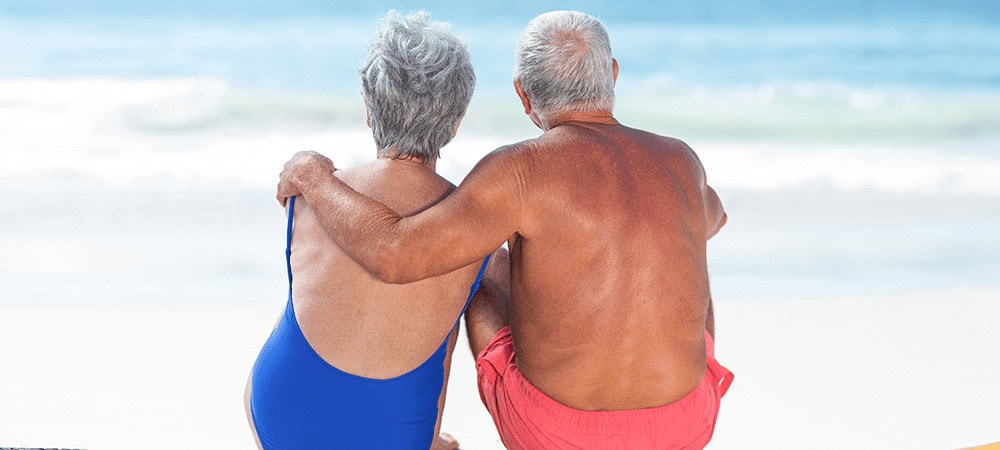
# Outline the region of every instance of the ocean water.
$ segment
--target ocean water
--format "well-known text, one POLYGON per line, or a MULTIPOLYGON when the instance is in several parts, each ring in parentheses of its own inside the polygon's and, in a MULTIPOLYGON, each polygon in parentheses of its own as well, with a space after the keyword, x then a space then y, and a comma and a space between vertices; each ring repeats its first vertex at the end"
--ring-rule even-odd
POLYGON ((624 123, 686 140, 699 154, 731 217, 728 226, 709 246, 713 289, 718 302, 754 298, 804 298, 859 293, 998 284, 1000 275, 1000 105, 1000 9, 991 1, 820 1, 795 4, 774 0, 711 2, 677 1, 454 3, 439 1, 364 2, 28 1, 0 0, 0 194, 7 202, 0 218, 0 304, 274 305, 283 294, 282 213, 271 193, 282 163, 298 149, 320 150, 344 167, 371 159, 375 151, 364 122, 357 73, 378 18, 386 10, 426 10, 466 39, 478 74, 477 91, 458 137, 444 149, 439 171, 457 184, 480 157, 497 146, 539 134, 523 114, 510 85, 513 46, 520 30, 532 17, 547 10, 571 8, 590 12, 605 21, 620 68, 616 114, 624 123))

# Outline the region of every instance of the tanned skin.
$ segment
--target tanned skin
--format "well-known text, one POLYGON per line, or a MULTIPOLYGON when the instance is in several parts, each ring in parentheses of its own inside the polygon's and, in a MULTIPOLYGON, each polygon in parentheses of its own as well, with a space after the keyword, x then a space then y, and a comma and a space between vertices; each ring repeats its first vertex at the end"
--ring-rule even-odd
MULTIPOLYGON (((662 406, 681 399, 703 380, 706 369, 705 333, 711 309, 705 244, 727 221, 718 196, 706 183, 705 171, 695 153, 682 141, 623 126, 607 111, 567 111, 539 118, 519 85, 514 83, 527 113, 544 132, 540 137, 498 149, 482 159, 450 196, 421 213, 407 217, 357 192, 331 174, 334 165, 322 155, 303 151, 286 164, 278 190, 279 201, 300 193, 309 201, 318 221, 341 249, 379 278, 391 283, 404 283, 444 274, 479 261, 506 241, 509 249, 510 295, 509 319, 519 371, 538 389, 563 404, 579 410, 625 410, 662 406)), ((397 306, 414 299, 399 299, 397 306)))

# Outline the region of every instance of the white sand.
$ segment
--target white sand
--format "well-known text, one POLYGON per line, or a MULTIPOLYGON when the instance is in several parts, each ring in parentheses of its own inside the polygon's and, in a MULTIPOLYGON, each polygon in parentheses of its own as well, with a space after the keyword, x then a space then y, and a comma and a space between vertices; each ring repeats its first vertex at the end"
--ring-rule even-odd
MULTIPOLYGON (((1000 441, 1000 286, 983 288, 808 301, 718 303, 718 358, 736 373, 736 381, 725 399, 711 448, 874 448, 943 449, 1000 441)), ((241 405, 243 389, 251 364, 280 311, 276 309, 51 309, 3 307, 0 316, 0 446, 67 447, 102 449, 149 448, 253 448, 241 405)), ((443 428, 457 436, 466 449, 502 448, 478 398, 472 364, 463 340, 457 352, 443 428)))
MULTIPOLYGON (((281 311, 269 309, 55 309, 5 307, 0 310, 0 423, 0 446, 81 448, 102 449, 254 448, 243 410, 243 390, 254 359, 281 311)), ((464 336, 456 355, 446 414, 446 428, 461 439, 466 448, 477 449, 502 448, 487 413, 480 405, 475 383, 475 372, 464 336)))
POLYGON ((734 385, 724 400, 712 448, 852 448, 945 449, 1000 441, 1000 328, 1000 286, 984 288, 884 295, 819 301, 756 302, 718 304, 718 359, 737 374, 734 385))

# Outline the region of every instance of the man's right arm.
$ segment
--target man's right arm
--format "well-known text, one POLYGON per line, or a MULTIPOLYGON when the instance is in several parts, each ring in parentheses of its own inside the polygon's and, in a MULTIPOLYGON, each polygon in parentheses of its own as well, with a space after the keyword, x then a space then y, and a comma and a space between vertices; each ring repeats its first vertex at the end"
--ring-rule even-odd
POLYGON ((727 215, 724 210, 720 199, 716 192, 707 182, 707 175, 703 165, 696 152, 685 143, 679 141, 694 160, 695 168, 699 173, 698 176, 702 185, 701 189, 704 200, 706 224, 706 240, 710 239, 716 235, 726 223, 728 219, 727 215))
POLYGON ((707 235, 706 239, 710 239, 720 231, 722 227, 726 224, 728 217, 715 190, 706 184, 706 205, 707 235))
POLYGON ((483 258, 499 247, 510 236, 519 230, 519 225, 524 174, 510 150, 497 150, 480 161, 456 190, 441 202, 418 214, 403 218, 390 208, 353 190, 331 173, 322 156, 314 155, 298 155, 286 165, 279 188, 279 195, 300 193, 311 205, 321 224, 338 246, 369 271, 384 282, 406 283, 450 272, 483 258))

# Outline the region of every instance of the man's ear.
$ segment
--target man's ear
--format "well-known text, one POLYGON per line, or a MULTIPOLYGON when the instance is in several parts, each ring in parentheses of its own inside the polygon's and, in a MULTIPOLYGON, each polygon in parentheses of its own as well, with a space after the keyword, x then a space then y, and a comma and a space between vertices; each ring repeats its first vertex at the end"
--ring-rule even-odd
POLYGON ((619 72, 619 67, 616 59, 614 58, 612 59, 613 77, 613 84, 616 84, 619 72))
POLYGON ((530 115, 532 111, 532 107, 528 98, 521 86, 520 80, 516 78, 513 82, 515 90, 520 99, 525 110, 525 114, 530 115))

